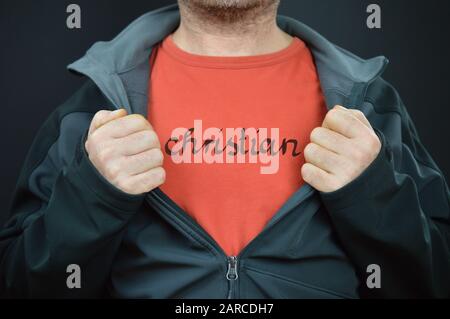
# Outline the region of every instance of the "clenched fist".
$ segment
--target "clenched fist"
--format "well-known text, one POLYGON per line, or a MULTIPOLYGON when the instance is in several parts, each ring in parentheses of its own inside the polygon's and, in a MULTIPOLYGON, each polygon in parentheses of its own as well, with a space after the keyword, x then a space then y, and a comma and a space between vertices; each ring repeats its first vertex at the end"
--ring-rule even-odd
POLYGON ((158 137, 149 122, 142 115, 127 115, 126 111, 122 109, 115 111, 101 111, 96 114, 91 123, 85 147, 91 161, 100 173, 113 185, 126 193, 134 195, 147 193, 165 182, 165 172, 162 167, 163 161, 163 155, 158 137))
POLYGON ((306 146, 304 153, 306 162, 303 166, 301 171, 303 180, 319 191, 327 193, 338 190, 351 182, 355 179, 375 160, 381 149, 381 142, 363 113, 357 110, 353 110, 347 109, 341 106, 337 106, 328 112, 321 127, 314 129, 311 134, 311 143, 306 146))

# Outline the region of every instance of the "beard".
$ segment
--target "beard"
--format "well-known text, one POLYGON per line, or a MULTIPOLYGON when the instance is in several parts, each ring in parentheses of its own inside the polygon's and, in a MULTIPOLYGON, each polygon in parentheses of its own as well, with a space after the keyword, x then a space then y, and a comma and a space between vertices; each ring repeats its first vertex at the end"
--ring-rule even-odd
POLYGON ((183 6, 192 13, 203 18, 207 21, 212 22, 217 22, 231 24, 245 20, 254 19, 266 12, 271 11, 275 8, 277 8, 280 0, 179 0, 181 7, 183 6))

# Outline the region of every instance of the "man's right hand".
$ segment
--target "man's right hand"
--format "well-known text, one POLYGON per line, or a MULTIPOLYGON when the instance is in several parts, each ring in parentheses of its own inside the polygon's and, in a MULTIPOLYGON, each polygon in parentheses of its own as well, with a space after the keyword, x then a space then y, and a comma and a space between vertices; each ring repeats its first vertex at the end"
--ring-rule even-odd
POLYGON ((91 161, 98 171, 113 185, 126 193, 134 195, 147 193, 163 184, 165 180, 165 171, 162 166, 163 162, 163 155, 158 137, 149 122, 142 115, 127 115, 126 111, 122 109, 114 111, 100 111, 94 117, 91 123, 85 147, 91 161))

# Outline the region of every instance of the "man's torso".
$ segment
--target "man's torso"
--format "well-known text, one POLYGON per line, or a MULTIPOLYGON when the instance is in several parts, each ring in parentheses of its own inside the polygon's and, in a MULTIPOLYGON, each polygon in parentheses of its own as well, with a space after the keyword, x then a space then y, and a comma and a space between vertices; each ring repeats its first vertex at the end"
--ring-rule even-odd
POLYGON ((311 53, 301 39, 295 38, 290 46, 280 51, 266 55, 243 57, 210 57, 193 55, 179 49, 169 36, 158 49, 153 61, 149 93, 149 120, 158 134, 165 155, 166 183, 160 188, 211 235, 229 256, 237 255, 256 236, 293 193, 303 185, 300 169, 304 161, 302 152, 309 140, 310 131, 321 125, 326 109, 311 53))

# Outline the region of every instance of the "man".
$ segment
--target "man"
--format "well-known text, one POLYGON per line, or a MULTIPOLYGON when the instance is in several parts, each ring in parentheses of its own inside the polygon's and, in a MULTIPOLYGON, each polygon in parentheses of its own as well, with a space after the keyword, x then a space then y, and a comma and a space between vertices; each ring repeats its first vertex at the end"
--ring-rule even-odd
POLYGON ((278 0, 180 0, 178 5, 151 12, 138 19, 111 42, 95 44, 84 57, 68 68, 87 77, 86 85, 52 114, 37 136, 22 171, 12 207, 13 217, 0 235, 0 294, 10 297, 229 298, 450 297, 449 192, 445 179, 419 140, 413 124, 396 91, 380 77, 387 63, 383 56, 365 61, 334 45, 304 25, 290 18, 277 16, 278 0), (70 290, 67 268, 74 264, 79 266, 80 286, 70 290))

